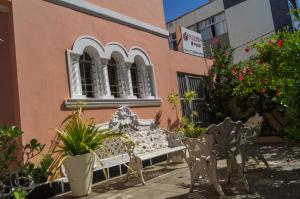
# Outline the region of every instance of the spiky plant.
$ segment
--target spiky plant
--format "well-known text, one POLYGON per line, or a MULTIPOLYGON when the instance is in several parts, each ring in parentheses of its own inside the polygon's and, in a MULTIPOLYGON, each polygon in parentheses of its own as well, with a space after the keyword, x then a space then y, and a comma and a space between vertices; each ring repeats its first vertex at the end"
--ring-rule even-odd
POLYGON ((82 119, 83 111, 80 105, 79 108, 75 111, 68 117, 64 120, 63 124, 66 123, 64 127, 56 130, 57 134, 50 148, 50 153, 57 154, 55 160, 51 166, 50 169, 53 174, 50 180, 57 179, 60 174, 60 170, 59 169, 63 163, 64 160, 69 156, 73 156, 80 155, 88 153, 92 153, 101 164, 101 160, 100 159, 95 151, 103 146, 103 142, 107 139, 114 137, 121 136, 110 130, 101 130, 95 126, 93 119, 84 120, 82 119))

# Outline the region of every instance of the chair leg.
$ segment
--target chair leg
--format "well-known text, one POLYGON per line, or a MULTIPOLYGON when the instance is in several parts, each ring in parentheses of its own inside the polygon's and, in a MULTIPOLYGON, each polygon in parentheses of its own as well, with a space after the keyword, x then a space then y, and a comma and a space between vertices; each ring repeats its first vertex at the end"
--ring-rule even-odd
POLYGON ((143 170, 139 169, 138 174, 143 185, 145 186, 146 184, 143 177, 142 171, 143 170))
POLYGON ((255 159, 256 164, 259 164, 259 160, 257 159, 260 159, 256 156, 258 155, 254 156, 253 157, 254 161, 255 159))
POLYGON ((164 168, 168 169, 168 167, 170 164, 170 155, 168 153, 167 156, 166 167, 164 168))
POLYGON ((219 194, 221 198, 225 197, 225 195, 222 189, 217 180, 216 173, 216 166, 214 164, 210 163, 209 163, 207 167, 208 174, 207 172, 207 174, 210 184, 213 184, 214 187, 219 194))
POLYGON ((227 167, 227 183, 229 184, 231 179, 232 169, 232 163, 230 159, 226 159, 227 167))
POLYGON ((143 185, 145 185, 145 181, 143 177, 142 170, 143 169, 142 166, 142 161, 137 157, 136 157, 131 160, 130 159, 129 167, 127 171, 127 174, 126 181, 128 181, 129 177, 132 173, 140 180, 143 185))
POLYGON ((269 170, 270 168, 270 167, 268 163, 262 154, 260 150, 258 150, 257 157, 258 155, 258 159, 262 160, 265 165, 269 170))
POLYGON ((235 168, 236 166, 239 175, 242 179, 244 186, 247 192, 249 192, 249 185, 245 175, 244 170, 240 164, 238 164, 237 159, 234 157, 233 156, 231 160, 232 162, 232 166, 234 165, 235 168))
POLYGON ((247 160, 246 155, 242 154, 241 157, 242 167, 244 172, 248 171, 247 170, 245 165, 246 163, 246 158, 247 160))
POLYGON ((143 177, 142 170, 143 169, 142 162, 140 159, 136 158, 136 163, 135 167, 137 171, 139 178, 144 186, 145 186, 145 182, 143 177))
POLYGON ((129 168, 128 168, 125 181, 126 183, 129 179, 129 177, 131 172, 129 168))
POLYGON ((191 175, 191 180, 190 191, 188 192, 192 193, 194 188, 195 180, 194 176, 191 175))

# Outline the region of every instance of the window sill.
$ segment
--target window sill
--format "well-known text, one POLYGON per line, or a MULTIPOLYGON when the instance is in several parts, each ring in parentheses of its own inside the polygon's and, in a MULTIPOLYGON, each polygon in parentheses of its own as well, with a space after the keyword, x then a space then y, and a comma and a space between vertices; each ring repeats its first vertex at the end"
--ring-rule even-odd
POLYGON ((73 109, 77 107, 79 103, 83 103, 85 108, 115 108, 123 106, 134 107, 156 107, 161 105, 162 101, 161 99, 96 99, 91 98, 87 99, 66 99, 64 102, 65 107, 68 109, 73 109))

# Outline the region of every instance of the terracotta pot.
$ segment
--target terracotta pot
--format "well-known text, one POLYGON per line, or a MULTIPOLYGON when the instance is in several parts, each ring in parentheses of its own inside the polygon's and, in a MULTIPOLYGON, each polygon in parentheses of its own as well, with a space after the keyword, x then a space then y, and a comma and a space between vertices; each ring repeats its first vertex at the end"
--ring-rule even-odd
POLYGON ((64 164, 64 165, 73 196, 77 197, 84 196, 88 195, 91 191, 92 180, 93 176, 93 169, 92 171, 94 160, 94 155, 93 155, 89 153, 87 154, 74 156, 70 156, 65 159, 64 164))

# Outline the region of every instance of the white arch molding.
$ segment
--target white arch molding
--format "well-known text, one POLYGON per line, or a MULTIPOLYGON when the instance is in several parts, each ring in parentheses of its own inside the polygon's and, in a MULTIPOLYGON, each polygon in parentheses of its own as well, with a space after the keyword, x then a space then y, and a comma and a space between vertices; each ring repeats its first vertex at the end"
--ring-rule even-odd
POLYGON ((118 107, 122 105, 135 106, 158 106, 161 104, 161 100, 157 95, 154 73, 154 67, 149 56, 144 49, 137 46, 132 47, 129 51, 121 44, 116 42, 111 42, 104 45, 94 37, 84 35, 80 37, 75 41, 71 50, 67 50, 67 57, 71 99, 67 99, 65 102, 66 107, 73 108, 75 105, 76 101, 85 101, 87 107, 97 108, 98 107, 118 107), (81 85, 79 59, 84 52, 88 53, 93 58, 93 81, 95 81, 95 98, 88 98, 82 94, 81 85), (111 96, 108 75, 107 66, 108 60, 112 58, 116 60, 118 68, 118 77, 120 85, 121 98, 115 98, 111 96), (140 66, 140 77, 143 81, 140 86, 142 89, 142 98, 137 99, 133 94, 130 68, 133 63, 136 63, 139 68, 140 66))

